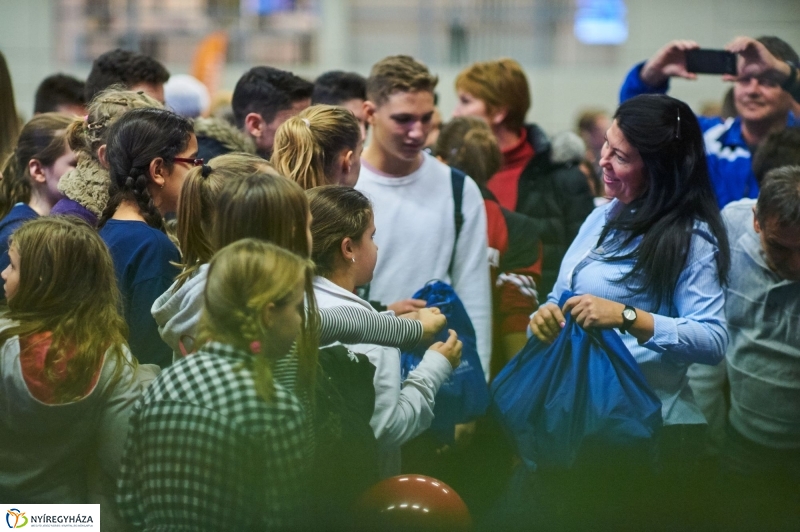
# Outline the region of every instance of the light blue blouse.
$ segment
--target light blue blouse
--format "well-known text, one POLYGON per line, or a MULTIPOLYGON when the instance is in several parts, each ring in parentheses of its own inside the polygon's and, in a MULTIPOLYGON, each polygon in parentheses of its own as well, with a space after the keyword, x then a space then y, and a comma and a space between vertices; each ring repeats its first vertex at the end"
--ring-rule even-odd
MULTIPOLYGON (((679 277, 671 307, 664 303, 658 305, 647 292, 637 293, 634 289, 642 285, 643 278, 632 278, 622 282, 617 281, 634 266, 634 259, 610 262, 604 260, 612 251, 607 242, 620 242, 623 235, 615 231, 610 233, 604 246, 596 245, 606 223, 620 212, 625 205, 616 200, 595 209, 586 220, 562 261, 557 282, 547 301, 557 304, 562 292, 569 289, 577 294, 588 294, 633 306, 654 315, 654 336, 642 345, 631 334, 620 335, 651 386, 662 402, 664 424, 690 424, 705 423, 705 419, 695 402, 688 384, 687 369, 691 363, 716 364, 723 359, 728 340, 724 309, 724 293, 717 275, 718 244, 705 223, 695 222, 687 261, 679 277)), ((640 237, 615 254, 629 254, 642 241, 640 237)))

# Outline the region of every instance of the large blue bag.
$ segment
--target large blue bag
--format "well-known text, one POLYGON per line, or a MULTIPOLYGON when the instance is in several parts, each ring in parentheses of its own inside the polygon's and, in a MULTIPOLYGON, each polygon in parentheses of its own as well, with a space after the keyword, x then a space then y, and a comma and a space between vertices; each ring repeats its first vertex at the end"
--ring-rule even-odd
MULTIPOLYGON (((472 421, 485 413, 490 401, 488 387, 478 354, 474 328, 460 299, 449 284, 439 281, 431 281, 413 295, 413 298, 425 300, 428 307, 437 307, 447 319, 448 326, 438 334, 434 341, 447 341, 449 328, 455 330, 463 345, 460 365, 443 384, 436 395, 434 411, 435 417, 429 430, 444 444, 454 444, 454 433, 455 425, 472 421)), ((404 381, 410 371, 416 368, 425 352, 427 346, 401 354, 401 377, 404 381)))
MULTIPOLYGON (((653 442, 655 434, 662 423, 661 403, 646 381, 637 364, 617 333, 607 329, 583 329, 567 314, 565 326, 552 344, 548 345, 533 337, 496 377, 492 384, 492 410, 513 441, 520 457, 528 468, 567 469, 573 465, 583 445, 608 445, 615 448, 646 446, 653 442)), ((559 304, 560 308, 573 293, 565 293, 559 304)))

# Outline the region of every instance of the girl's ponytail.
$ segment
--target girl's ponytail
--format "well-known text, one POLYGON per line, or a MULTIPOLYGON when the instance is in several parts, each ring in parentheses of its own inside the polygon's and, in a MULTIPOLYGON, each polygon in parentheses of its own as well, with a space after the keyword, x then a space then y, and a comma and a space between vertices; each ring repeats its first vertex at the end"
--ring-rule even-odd
POLYGON ((298 183, 303 189, 307 189, 326 184, 327 180, 325 176, 325 156, 316 137, 319 130, 315 133, 309 119, 296 116, 286 121, 277 131, 271 161, 276 170, 288 178, 298 183))
POLYGON ((326 105, 315 105, 288 120, 281 125, 276 133, 271 162, 279 172, 296 182, 305 190, 334 183, 331 177, 335 174, 338 157, 343 150, 355 151, 361 138, 361 131, 357 120, 350 111, 342 107, 326 105))

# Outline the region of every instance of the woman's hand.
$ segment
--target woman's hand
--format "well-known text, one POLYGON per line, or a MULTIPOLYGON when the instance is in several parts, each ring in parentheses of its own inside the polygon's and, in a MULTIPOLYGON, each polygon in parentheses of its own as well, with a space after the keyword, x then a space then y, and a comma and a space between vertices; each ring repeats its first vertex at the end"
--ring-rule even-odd
MULTIPOLYGON (((625 304, 587 294, 572 297, 566 301, 563 310, 564 314, 570 313, 575 320, 577 324, 584 328, 603 328, 607 329, 623 327, 624 323, 622 313, 625 308, 625 304)), ((627 330, 628 333, 635 337, 641 345, 653 337, 655 324, 653 314, 636 308, 636 318, 627 330)))
POLYGON ((438 352, 448 359, 453 369, 456 369, 460 364, 463 344, 458 338, 456 332, 450 328, 449 333, 449 339, 445 342, 438 342, 430 346, 430 349, 438 352))
POLYGON ((640 73, 640 77, 643 82, 652 87, 657 87, 663 84, 671 77, 679 77, 693 80, 697 78, 697 74, 689 72, 686 68, 686 51, 700 48, 697 42, 689 40, 676 40, 668 43, 654 54, 644 65, 640 73))
POLYGON ((571 314, 577 324, 584 328, 617 328, 624 325, 624 321, 622 315, 625 305, 617 302, 587 294, 574 296, 566 301, 562 310, 564 314, 571 314))
POLYGON ((533 315, 530 322, 530 327, 533 334, 541 341, 549 344, 553 342, 556 338, 565 324, 565 318, 560 308, 556 305, 552 303, 546 303, 539 308, 533 315))

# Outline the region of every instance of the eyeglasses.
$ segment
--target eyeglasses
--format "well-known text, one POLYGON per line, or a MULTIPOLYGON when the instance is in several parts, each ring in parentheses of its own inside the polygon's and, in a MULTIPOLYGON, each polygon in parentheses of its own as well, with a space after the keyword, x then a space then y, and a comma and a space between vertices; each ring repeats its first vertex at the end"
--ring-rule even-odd
POLYGON ((178 162, 182 162, 189 163, 193 166, 202 166, 204 163, 204 159, 200 158, 191 158, 175 157, 174 156, 173 161, 178 162))

